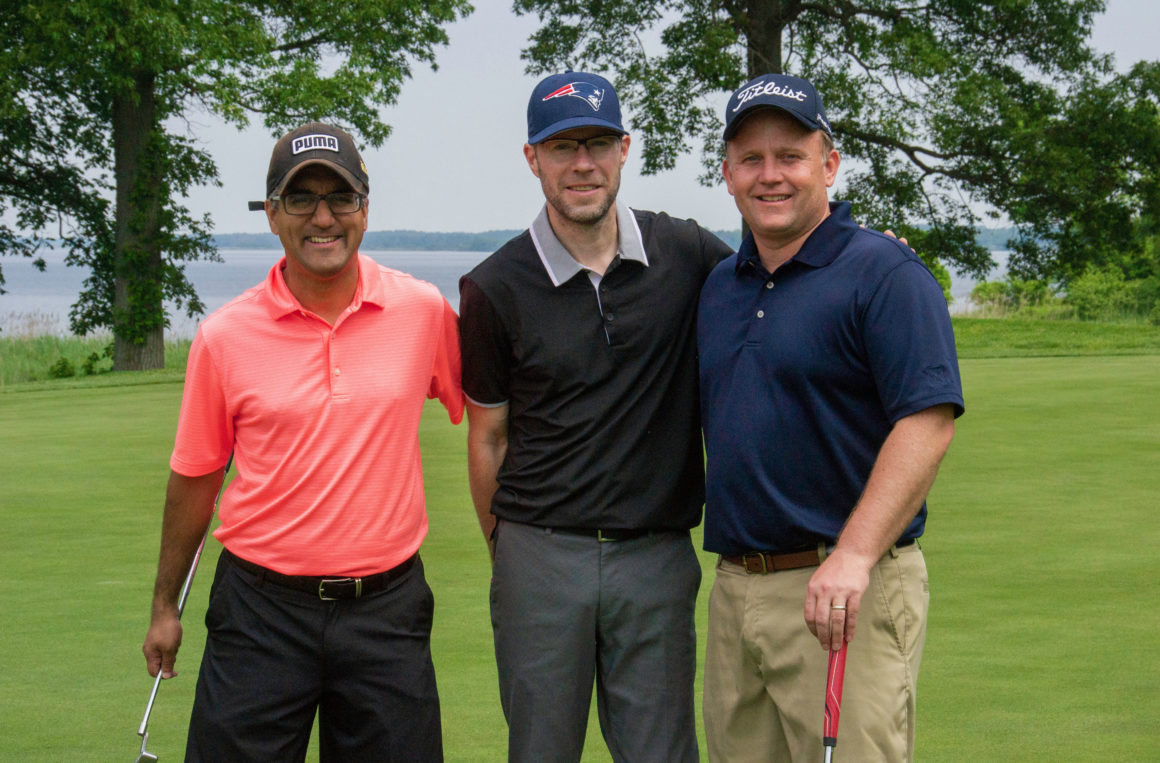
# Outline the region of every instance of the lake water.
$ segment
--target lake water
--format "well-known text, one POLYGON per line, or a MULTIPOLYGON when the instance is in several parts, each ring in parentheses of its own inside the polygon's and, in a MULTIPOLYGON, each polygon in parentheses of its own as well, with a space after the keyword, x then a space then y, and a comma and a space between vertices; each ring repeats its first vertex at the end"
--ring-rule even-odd
MULTIPOLYGON (((0 295, 0 336, 27 334, 32 326, 36 333, 68 333, 68 313, 82 287, 88 271, 64 266, 62 252, 49 251, 44 254, 47 272, 39 272, 25 258, 1 258, 0 262, 6 281, 7 294, 0 295)), ((186 267, 186 271, 210 313, 246 289, 262 281, 270 268, 281 256, 281 250, 221 249, 224 262, 191 262, 186 267)), ((384 265, 413 275, 435 285, 454 307, 458 310, 458 279, 487 256, 490 252, 366 251, 367 255, 384 265)), ((967 298, 975 282, 968 278, 955 276, 952 282, 953 312, 965 311, 967 298)), ((199 321, 174 314, 171 308, 171 326, 166 336, 191 338, 199 321)), ((992 252, 999 266, 991 278, 1001 278, 1008 252, 992 252)))
MULTIPOLYGON (((82 288, 87 270, 64 266, 62 252, 45 253, 47 268, 43 273, 36 270, 28 259, 18 258, 0 258, 8 293, 0 295, 0 337, 27 332, 23 328, 33 323, 42 333, 68 333, 68 313, 82 288)), ((186 265, 186 272, 210 313, 246 289, 263 281, 269 270, 282 256, 281 250, 221 249, 222 262, 191 262, 186 265)), ((381 264, 411 274, 436 286, 454 308, 458 308, 458 279, 491 252, 389 251, 363 251, 381 264)), ((199 320, 174 314, 170 308, 171 324, 166 336, 192 338, 199 320)))

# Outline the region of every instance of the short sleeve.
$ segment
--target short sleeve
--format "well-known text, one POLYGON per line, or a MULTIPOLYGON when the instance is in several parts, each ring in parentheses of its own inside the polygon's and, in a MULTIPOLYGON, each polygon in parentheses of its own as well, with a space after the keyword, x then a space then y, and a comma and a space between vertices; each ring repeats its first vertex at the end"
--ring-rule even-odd
POLYGON ((864 341, 881 401, 892 422, 936 405, 953 404, 956 418, 965 411, 952 326, 945 298, 938 283, 922 263, 915 259, 909 259, 888 272, 870 299, 865 315, 864 341))
POLYGON ((442 318, 439 331, 434 339, 437 343, 435 351, 430 387, 427 395, 429 399, 438 398, 447 410, 452 424, 458 424, 462 420, 464 408, 464 399, 461 384, 461 361, 459 341, 458 318, 446 299, 440 298, 442 309, 442 318))
POLYGON ((234 434, 232 417, 227 408, 220 374, 211 352, 204 329, 199 329, 189 351, 182 402, 174 449, 169 463, 173 471, 188 477, 202 476, 224 466, 233 450, 234 434))
POLYGON ((469 276, 464 276, 460 281, 460 347, 462 359, 462 389, 471 401, 486 406, 503 404, 509 400, 512 357, 511 343, 507 332, 491 301, 469 276))

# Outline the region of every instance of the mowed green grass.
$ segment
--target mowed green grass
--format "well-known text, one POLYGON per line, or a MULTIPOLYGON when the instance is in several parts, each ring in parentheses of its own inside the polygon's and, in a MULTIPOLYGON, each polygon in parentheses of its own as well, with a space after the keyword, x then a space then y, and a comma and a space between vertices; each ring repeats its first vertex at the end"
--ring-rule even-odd
POLYGON ((931 513, 924 545, 930 570, 932 607, 919 691, 919 760, 1046 760, 1061 761, 1160 760, 1160 447, 1160 357, 1154 356, 966 360, 961 364, 968 407, 930 498, 931 513))
MULTIPOLYGON (((919 761, 1003 760, 1087 761, 1156 759, 1160 748, 1160 610, 1157 502, 1160 480, 1160 355, 1120 357, 967 359, 962 366, 968 409, 936 484, 925 543, 931 575, 932 611, 919 690, 919 761)), ((157 553, 161 505, 182 385, 169 379, 123 387, 115 374, 96 385, 50 384, 0 394, 0 665, 0 760, 130 760, 140 747, 136 732, 151 684, 140 656, 157 553)), ((463 427, 451 427, 440 407, 428 405, 421 434, 432 531, 422 551, 436 599, 434 650, 443 708, 447 761, 497 761, 505 758, 505 728, 497 697, 488 608, 488 562, 468 496, 463 427)), ((165 760, 180 760, 204 634, 203 618, 210 577, 220 547, 211 540, 186 612, 179 678, 164 683, 150 724, 150 750, 165 760)), ((609 760, 593 718, 585 761, 609 760)), ((705 577, 697 610, 702 635, 713 559, 703 554, 705 577)))

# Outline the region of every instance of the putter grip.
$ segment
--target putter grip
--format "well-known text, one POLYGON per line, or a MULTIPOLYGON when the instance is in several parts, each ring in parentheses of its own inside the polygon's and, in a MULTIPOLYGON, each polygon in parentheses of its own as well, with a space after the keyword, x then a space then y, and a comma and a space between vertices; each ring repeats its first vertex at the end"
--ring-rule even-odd
POLYGON ((846 658, 847 646, 844 642, 842 646, 838 651, 830 651, 826 687, 823 733, 823 742, 826 747, 836 747, 846 658))

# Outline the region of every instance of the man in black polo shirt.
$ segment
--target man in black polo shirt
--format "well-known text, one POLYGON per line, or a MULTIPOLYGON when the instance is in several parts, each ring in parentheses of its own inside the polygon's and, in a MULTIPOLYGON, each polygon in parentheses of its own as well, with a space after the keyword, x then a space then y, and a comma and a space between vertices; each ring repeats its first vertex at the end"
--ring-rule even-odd
POLYGON ((730 253, 728 246, 693 222, 631 209, 615 200, 629 144, 613 87, 598 75, 570 72, 548 77, 536 86, 529 103, 525 157, 548 201, 532 225, 460 280, 464 388, 469 398, 469 468, 473 500, 494 559, 491 600, 501 700, 509 726, 509 760, 566 762, 580 760, 594 679, 603 736, 616 761, 698 761, 693 696, 695 661, 694 604, 702 573, 687 531, 700 521, 704 492, 696 374, 695 307, 701 285, 715 264, 730 253))

